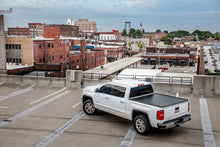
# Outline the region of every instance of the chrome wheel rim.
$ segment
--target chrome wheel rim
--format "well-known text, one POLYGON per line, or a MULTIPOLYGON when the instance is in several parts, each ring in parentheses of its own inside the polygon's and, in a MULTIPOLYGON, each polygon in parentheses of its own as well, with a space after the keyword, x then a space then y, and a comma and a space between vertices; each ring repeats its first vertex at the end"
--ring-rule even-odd
POLYGON ((146 125, 144 121, 145 120, 139 119, 137 119, 136 122, 136 128, 139 132, 143 133, 146 129, 146 125))
POLYGON ((92 104, 94 103, 86 103, 85 105, 85 109, 87 113, 91 114, 94 113, 95 109, 94 105, 92 104))

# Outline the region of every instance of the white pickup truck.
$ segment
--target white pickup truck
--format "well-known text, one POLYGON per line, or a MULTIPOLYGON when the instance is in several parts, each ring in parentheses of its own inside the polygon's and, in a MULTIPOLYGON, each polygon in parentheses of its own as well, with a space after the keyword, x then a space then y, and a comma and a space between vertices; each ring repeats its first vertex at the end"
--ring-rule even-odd
POLYGON ((186 99, 180 98, 159 94, 154 93, 151 84, 147 82, 138 81, 134 80, 117 80, 100 85, 93 86, 89 86, 83 89, 82 99, 84 112, 89 115, 96 114, 97 110, 101 110, 127 119, 132 120, 135 129, 138 134, 145 135, 150 133, 152 127, 154 128, 165 129, 174 127, 178 126, 183 123, 191 120, 190 109, 190 102, 186 99))

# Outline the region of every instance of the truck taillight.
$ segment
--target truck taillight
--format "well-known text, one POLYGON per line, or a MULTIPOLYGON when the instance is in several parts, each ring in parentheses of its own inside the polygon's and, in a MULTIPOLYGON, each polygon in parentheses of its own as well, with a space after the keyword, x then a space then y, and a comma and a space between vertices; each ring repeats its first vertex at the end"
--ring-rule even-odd
POLYGON ((188 102, 188 113, 190 110, 190 102, 188 102))
POLYGON ((160 120, 164 120, 164 111, 162 109, 161 111, 157 111, 157 119, 160 120))

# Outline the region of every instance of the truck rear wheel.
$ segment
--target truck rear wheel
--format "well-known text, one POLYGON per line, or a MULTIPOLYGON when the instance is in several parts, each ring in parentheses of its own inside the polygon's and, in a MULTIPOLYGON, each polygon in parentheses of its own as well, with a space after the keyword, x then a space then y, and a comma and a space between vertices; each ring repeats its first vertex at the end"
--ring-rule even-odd
POLYGON ((134 119, 134 123, 133 121, 134 127, 135 129, 138 134, 142 135, 146 135, 150 133, 151 128, 149 124, 148 120, 145 115, 137 115, 134 119))
POLYGON ((95 114, 97 111, 97 110, 94 105, 92 100, 90 99, 86 100, 83 104, 83 109, 86 114, 91 115, 95 114))

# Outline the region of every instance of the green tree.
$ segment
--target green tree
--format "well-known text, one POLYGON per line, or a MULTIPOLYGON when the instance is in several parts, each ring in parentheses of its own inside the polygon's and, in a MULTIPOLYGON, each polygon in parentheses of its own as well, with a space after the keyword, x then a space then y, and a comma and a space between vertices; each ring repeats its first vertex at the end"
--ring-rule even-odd
POLYGON ((133 34, 136 30, 133 28, 131 28, 129 34, 133 34))
POLYGON ((141 38, 142 34, 140 30, 138 29, 132 34, 133 38, 141 38))
POLYGON ((161 30, 159 29, 157 29, 156 32, 161 32, 161 30))
POLYGON ((220 34, 217 34, 216 37, 217 40, 220 39, 220 34))
POLYGON ((151 38, 152 40, 152 34, 150 33, 148 35, 150 40, 151 38))
POLYGON ((168 30, 164 30, 163 32, 167 34, 168 34, 168 30))
POLYGON ((122 32, 122 36, 126 36, 127 34, 127 32, 125 28, 122 32))
POLYGON ((130 41, 128 41, 128 42, 128 46, 130 49, 131 45, 130 41))
POLYGON ((171 45, 171 38, 167 36, 162 36, 164 37, 160 37, 162 38, 159 40, 164 42, 164 44, 169 45, 171 45))

